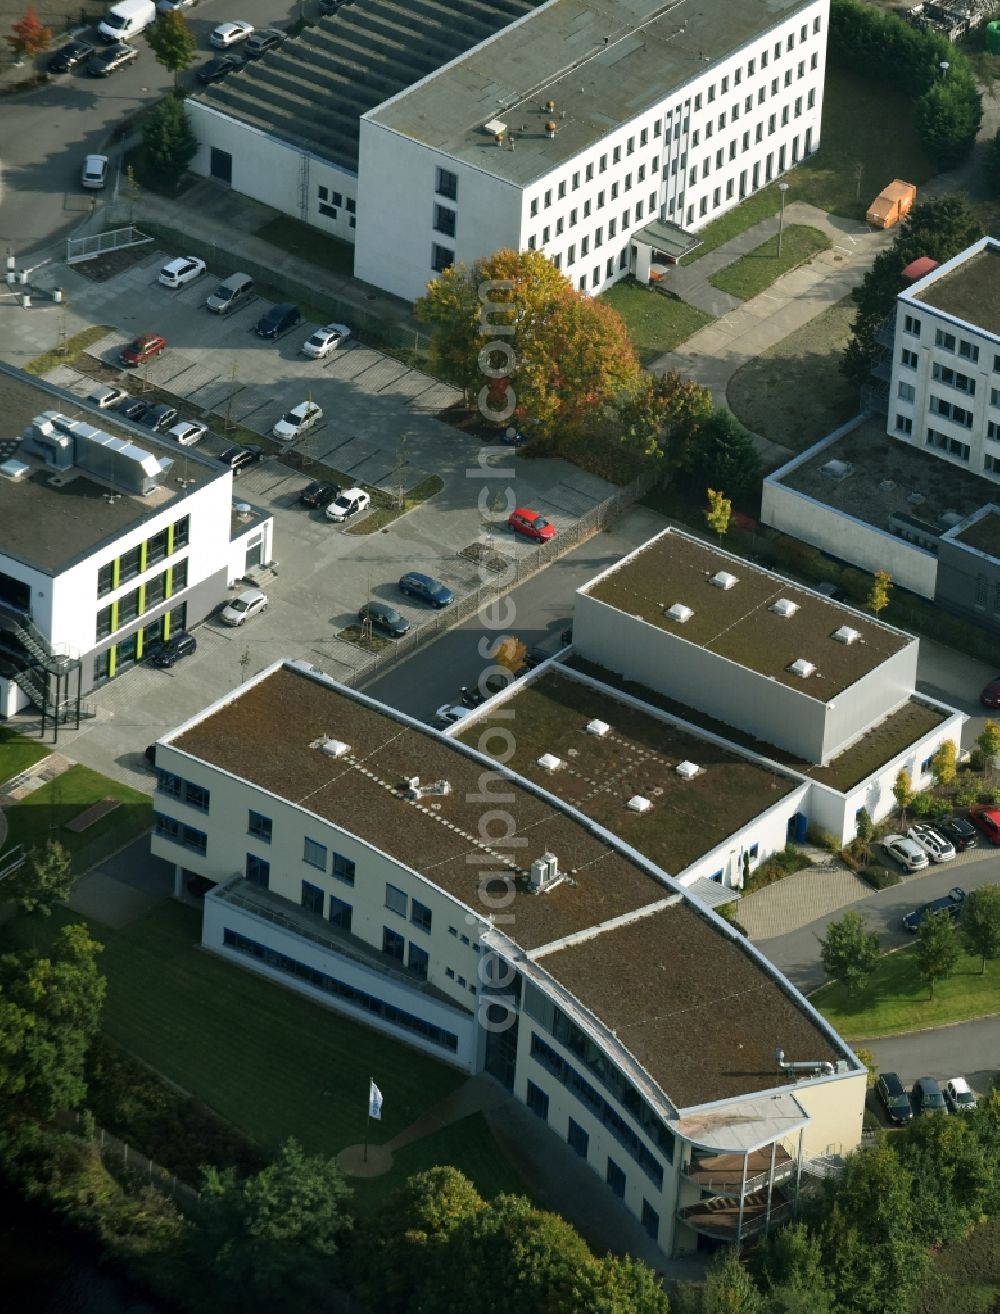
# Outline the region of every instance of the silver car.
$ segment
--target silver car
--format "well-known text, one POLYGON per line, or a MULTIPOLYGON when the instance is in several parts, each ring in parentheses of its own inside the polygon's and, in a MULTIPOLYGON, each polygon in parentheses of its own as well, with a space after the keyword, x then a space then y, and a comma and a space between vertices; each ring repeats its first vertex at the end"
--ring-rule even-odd
POLYGON ((224 607, 221 613, 221 621, 230 626, 240 626, 254 616, 266 610, 268 605, 267 595, 259 589, 251 589, 243 592, 224 607))

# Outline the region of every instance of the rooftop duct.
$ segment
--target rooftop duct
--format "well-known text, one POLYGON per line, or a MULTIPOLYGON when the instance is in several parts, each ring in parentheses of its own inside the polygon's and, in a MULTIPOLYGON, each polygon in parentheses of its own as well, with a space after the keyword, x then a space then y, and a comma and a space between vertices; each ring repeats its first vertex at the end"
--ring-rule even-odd
POLYGON ((533 861, 530 868, 529 883, 531 890, 536 893, 541 893, 551 888, 560 881, 560 876, 557 856, 547 851, 542 857, 533 861))

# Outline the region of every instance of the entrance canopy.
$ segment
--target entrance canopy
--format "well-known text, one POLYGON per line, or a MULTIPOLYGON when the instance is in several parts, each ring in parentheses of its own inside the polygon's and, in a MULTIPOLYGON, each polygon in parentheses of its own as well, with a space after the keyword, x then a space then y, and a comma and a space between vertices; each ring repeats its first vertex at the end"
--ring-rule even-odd
POLYGON ((697 235, 689 233, 671 221, 655 220, 640 230, 632 234, 631 240, 636 244, 651 248, 667 257, 674 262, 678 262, 701 244, 701 240, 697 235))

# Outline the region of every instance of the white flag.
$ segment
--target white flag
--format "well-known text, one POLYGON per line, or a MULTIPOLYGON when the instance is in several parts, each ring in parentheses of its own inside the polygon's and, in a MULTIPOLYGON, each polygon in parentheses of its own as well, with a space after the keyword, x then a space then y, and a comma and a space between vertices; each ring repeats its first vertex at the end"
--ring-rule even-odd
POLYGON ((374 1082, 374 1080, 370 1080, 369 1103, 369 1117, 380 1120, 383 1100, 382 1093, 374 1082))

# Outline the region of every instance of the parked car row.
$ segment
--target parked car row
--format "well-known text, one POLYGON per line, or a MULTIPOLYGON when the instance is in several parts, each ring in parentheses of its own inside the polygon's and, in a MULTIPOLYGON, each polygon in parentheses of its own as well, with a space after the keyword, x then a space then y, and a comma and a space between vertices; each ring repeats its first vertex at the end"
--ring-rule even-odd
POLYGON ((907 871, 914 872, 924 869, 931 863, 936 865, 953 860, 958 853, 976 847, 978 829, 991 838, 994 843, 1000 844, 1000 809, 991 805, 977 804, 970 807, 968 820, 958 815, 937 819, 932 823, 918 822, 911 826, 905 835, 889 834, 880 841, 883 849, 907 871))
POLYGON ((976 1108, 978 1100, 964 1077, 955 1077, 947 1081, 943 1091, 935 1078, 927 1076, 917 1079, 908 1095, 898 1075, 894 1072, 884 1072, 877 1078, 876 1091, 888 1121, 897 1127, 909 1124, 915 1115, 935 1113, 962 1113, 976 1108))

